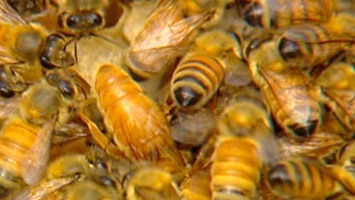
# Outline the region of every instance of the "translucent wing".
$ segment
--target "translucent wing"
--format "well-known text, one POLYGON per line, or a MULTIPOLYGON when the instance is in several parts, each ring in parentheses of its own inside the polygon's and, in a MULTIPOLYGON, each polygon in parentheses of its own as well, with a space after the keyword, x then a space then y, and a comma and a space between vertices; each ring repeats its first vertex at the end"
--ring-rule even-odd
POLYGON ((51 136, 56 121, 56 117, 51 121, 45 124, 40 130, 33 145, 26 155, 27 159, 22 163, 22 176, 24 180, 27 184, 32 185, 36 184, 41 178, 46 168, 49 156, 51 136))
POLYGON ((4 1, 0 1, 0 27, 1 29, 1 24, 20 25, 23 24, 27 24, 27 23, 16 11, 3 0, 4 1))

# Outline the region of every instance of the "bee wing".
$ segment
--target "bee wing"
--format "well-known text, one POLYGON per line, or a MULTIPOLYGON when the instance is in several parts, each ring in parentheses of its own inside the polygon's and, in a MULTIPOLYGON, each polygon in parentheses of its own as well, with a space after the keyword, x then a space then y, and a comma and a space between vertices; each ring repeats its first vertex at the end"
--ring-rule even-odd
POLYGON ((40 130, 33 145, 26 155, 26 160, 22 164, 22 176, 25 182, 29 185, 34 185, 40 180, 47 165, 50 149, 50 145, 52 132, 56 121, 56 116, 54 119, 44 125, 40 130))
POLYGON ((224 78, 224 82, 229 85, 236 86, 243 86, 248 85, 251 81, 251 76, 249 70, 249 69, 246 63, 237 57, 233 54, 227 52, 226 57, 225 55, 224 59, 226 66, 225 74, 224 78))
POLYGON ((14 199, 15 200, 41 200, 45 198, 52 193, 61 188, 69 184, 70 184, 76 180, 76 176, 72 176, 70 177, 66 177, 50 180, 43 183, 39 183, 39 184, 35 186, 31 186, 25 189, 17 195, 14 199))
POLYGON ((354 90, 345 90, 325 89, 327 88, 323 89, 323 90, 325 94, 329 99, 326 103, 332 110, 338 118, 340 120, 351 130, 355 130, 355 95, 354 90))
POLYGON ((172 60, 186 52, 188 48, 187 46, 182 46, 178 47, 172 46, 168 46, 166 47, 156 48, 137 51, 135 52, 130 52, 128 56, 128 60, 129 64, 134 66, 135 67, 150 73, 157 73, 161 71, 164 67, 170 64, 172 60))
POLYGON ((28 24, 10 5, 8 5, 7 1, 0 1, 0 25, 6 23, 4 24, 15 25, 28 24))
POLYGON ((1 99, 0 104, 0 120, 9 118, 16 110, 18 106, 20 101, 21 101, 21 97, 19 96, 20 97, 16 97, 8 99, 1 99))

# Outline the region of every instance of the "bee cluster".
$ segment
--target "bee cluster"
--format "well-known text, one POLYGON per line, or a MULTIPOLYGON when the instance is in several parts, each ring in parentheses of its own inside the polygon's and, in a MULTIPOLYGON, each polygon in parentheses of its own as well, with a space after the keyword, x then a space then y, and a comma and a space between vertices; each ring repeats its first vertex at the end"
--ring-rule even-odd
POLYGON ((290 199, 355 199, 355 143, 353 139, 355 130, 355 70, 354 66, 355 16, 355 1, 347 0, 189 0, 2 0, 0 4, 0 192, 0 199, 33 200, 117 199, 138 200, 144 199, 201 200, 263 199, 267 200, 290 199))

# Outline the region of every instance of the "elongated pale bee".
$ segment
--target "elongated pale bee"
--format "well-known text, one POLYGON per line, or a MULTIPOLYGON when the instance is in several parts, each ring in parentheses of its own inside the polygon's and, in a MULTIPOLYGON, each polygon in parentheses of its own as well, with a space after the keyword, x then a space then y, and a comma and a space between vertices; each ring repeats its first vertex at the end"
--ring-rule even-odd
MULTIPOLYGON (((218 30, 211 30, 213 31, 206 32, 198 36, 195 41, 196 47, 188 51, 186 55, 182 59, 177 66, 172 76, 171 85, 171 95, 176 104, 180 107, 188 109, 198 109, 208 102, 218 89, 224 78, 226 71, 234 67, 230 62, 232 58, 236 60, 241 59, 240 42, 239 38, 231 33, 218 30)), ((239 70, 239 73, 243 74, 247 77, 250 75, 246 66, 242 66, 239 70)), ((237 76, 232 78, 238 79, 240 77, 237 76)), ((244 82, 244 80, 239 80, 240 82, 244 82)))
POLYGON ((331 111, 344 126, 351 132, 355 132, 355 101, 354 97, 355 85, 355 75, 354 64, 340 62, 332 64, 325 69, 316 80, 316 84, 320 85, 322 89, 325 104, 329 107, 331 111))
POLYGON ((146 167, 137 170, 128 181, 126 190, 127 196, 127 200, 156 199, 154 200, 163 199, 167 199, 178 200, 182 199, 181 193, 173 179, 169 173, 158 168, 150 167, 146 167))
POLYGON ((57 22, 60 30, 65 33, 71 35, 80 35, 91 34, 99 30, 113 26, 117 23, 120 18, 122 14, 123 10, 122 6, 119 1, 111 0, 81 0, 77 1, 73 0, 53 0, 58 5, 59 9, 57 18, 57 22))
POLYGON ((0 160, 1 171, 0 182, 1 187, 8 189, 13 189, 18 188, 25 184, 32 185, 37 183, 45 170, 48 159, 50 147, 50 140, 51 136, 61 104, 61 95, 56 89, 52 88, 48 85, 40 83, 36 85, 33 85, 29 91, 25 93, 20 103, 18 113, 8 119, 3 126, 1 131, 0 142, 1 149, 0 160))
POLYGON ((110 154, 118 156, 125 156, 133 160, 152 161, 167 170, 182 173, 184 168, 184 163, 171 138, 169 127, 163 113, 155 102, 149 98, 143 93, 141 88, 132 79, 125 71, 117 66, 107 64, 101 66, 96 76, 95 84, 98 97, 98 104, 102 111, 106 125, 112 134, 112 136, 107 136, 102 134, 94 123, 89 123, 91 122, 82 115, 83 119, 87 122, 91 129, 96 142, 110 154))
POLYGON ((295 25, 283 30, 272 38, 271 38, 259 43, 253 47, 254 51, 249 50, 248 59, 249 62, 257 62, 262 67, 277 66, 282 69, 289 68, 311 69, 318 65, 326 63, 330 59, 336 56, 341 52, 349 49, 354 40, 353 39, 355 27, 353 25, 355 21, 355 17, 348 13, 342 13, 333 16, 327 23, 311 24, 305 24, 295 25))
POLYGON ((143 80, 161 72, 162 73, 169 69, 169 66, 173 65, 177 58, 185 53, 188 47, 188 43, 192 40, 193 34, 202 24, 211 18, 215 11, 210 10, 185 18, 181 8, 177 2, 172 0, 160 0, 147 20, 143 29, 138 35, 135 40, 131 45, 127 58, 127 62, 132 73, 143 80))
POLYGON ((251 26, 269 28, 277 28, 289 26, 293 24, 305 23, 320 22, 324 22, 328 21, 333 14, 338 10, 338 0, 310 0, 306 1, 298 0, 289 1, 275 0, 234 0, 240 7, 242 16, 251 26))
POLYGON ((322 199, 334 197, 343 193, 354 195, 355 182, 353 176, 339 166, 325 166, 318 162, 310 159, 302 159, 289 159, 285 161, 282 161, 272 167, 267 173, 266 178, 268 185, 272 192, 283 198, 292 199, 322 199))
POLYGON ((226 107, 218 124, 219 136, 212 158, 211 174, 211 178, 212 199, 227 199, 252 198, 256 196, 256 191, 261 175, 262 165, 267 162, 274 162, 274 158, 277 159, 278 151, 278 146, 273 137, 273 128, 271 124, 269 116, 262 103, 251 95, 242 95, 237 98, 234 103, 226 107), (266 142, 271 148, 265 148, 266 142), (275 157, 272 158, 267 156, 275 157))

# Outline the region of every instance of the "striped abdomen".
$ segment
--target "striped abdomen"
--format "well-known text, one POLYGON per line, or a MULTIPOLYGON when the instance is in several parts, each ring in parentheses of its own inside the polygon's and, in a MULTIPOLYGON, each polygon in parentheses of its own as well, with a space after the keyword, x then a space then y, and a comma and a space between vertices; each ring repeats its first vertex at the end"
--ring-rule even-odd
POLYGON ((234 138, 228 137, 222 139, 216 148, 213 157, 213 161, 211 169, 211 176, 212 178, 211 183, 212 195, 214 200, 231 199, 237 199, 243 197, 252 198, 255 194, 260 177, 260 171, 262 163, 258 153, 258 145, 255 140, 248 138, 234 138))
POLYGON ((19 183, 22 183, 22 166, 27 156, 28 151, 30 150, 36 140, 37 136, 39 132, 39 128, 30 125, 24 121, 19 119, 13 119, 7 123, 1 133, 0 140, 0 178, 0 185, 7 188, 17 187, 19 183))
POLYGON ((336 194, 344 190, 340 182, 339 182, 333 177, 328 174, 325 169, 311 163, 300 160, 296 160, 292 161, 288 161, 282 162, 272 167, 267 174, 266 179, 270 189, 274 193, 284 198, 291 199, 297 198, 302 199, 322 199, 336 194))
POLYGON ((241 6, 241 13, 246 22, 252 26, 256 27, 273 28, 277 28, 289 26, 293 24, 305 23, 314 22, 325 22, 329 19, 336 9, 336 2, 333 0, 323 1, 325 0, 295 0, 291 1, 277 0, 237 0, 241 6))
POLYGON ((181 107, 194 109, 202 107, 209 100, 217 90, 224 76, 225 66, 221 60, 214 56, 209 55, 206 53, 195 53, 193 54, 189 54, 183 58, 177 67, 173 75, 171 83, 171 94, 176 104, 181 107))

